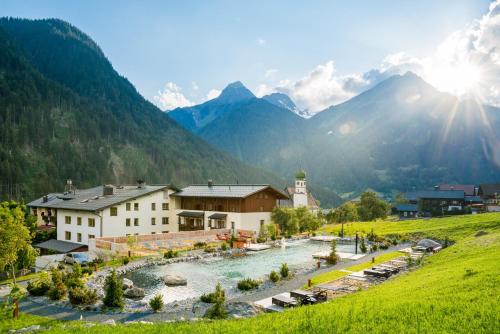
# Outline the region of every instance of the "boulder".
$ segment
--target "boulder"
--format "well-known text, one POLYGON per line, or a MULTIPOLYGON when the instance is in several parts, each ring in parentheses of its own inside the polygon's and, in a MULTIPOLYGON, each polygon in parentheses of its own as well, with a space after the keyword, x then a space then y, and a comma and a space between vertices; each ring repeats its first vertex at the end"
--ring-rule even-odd
POLYGON ((116 323, 114 319, 109 319, 104 321, 103 320, 102 324, 107 325, 116 326, 116 323))
POLYGON ((129 289, 133 287, 134 285, 134 284, 130 279, 124 278, 123 279, 123 288, 125 289, 129 289))
POLYGON ((178 286, 187 285, 187 279, 183 277, 176 275, 167 275, 163 276, 163 278, 164 283, 168 286, 178 286))
POLYGON ((124 291, 124 296, 128 298, 143 298, 145 295, 144 289, 136 287, 132 287, 127 289, 124 291))

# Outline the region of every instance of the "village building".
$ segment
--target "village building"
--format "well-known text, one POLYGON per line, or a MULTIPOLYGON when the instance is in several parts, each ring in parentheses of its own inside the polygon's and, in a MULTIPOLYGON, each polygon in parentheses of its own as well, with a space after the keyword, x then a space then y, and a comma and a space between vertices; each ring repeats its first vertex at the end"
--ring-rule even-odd
POLYGON ((285 188, 285 194, 289 197, 286 199, 282 199, 279 203, 280 207, 290 207, 297 208, 303 206, 307 207, 311 211, 315 213, 319 211, 320 207, 319 203, 316 199, 312 194, 307 188, 306 173, 302 170, 297 172, 295 176, 295 185, 285 188))
POLYGON ((493 212, 500 212, 500 183, 492 183, 490 184, 481 184, 478 190, 478 194, 482 199, 488 211, 493 212))

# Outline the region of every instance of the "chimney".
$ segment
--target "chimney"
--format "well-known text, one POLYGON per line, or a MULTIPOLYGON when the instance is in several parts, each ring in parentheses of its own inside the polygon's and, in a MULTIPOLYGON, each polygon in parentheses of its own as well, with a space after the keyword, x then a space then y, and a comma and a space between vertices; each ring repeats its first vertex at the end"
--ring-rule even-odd
POLYGON ((103 196, 106 196, 113 195, 114 191, 114 187, 111 185, 104 185, 103 188, 103 196))
POLYGON ((42 202, 44 203, 48 202, 48 197, 46 194, 44 197, 43 195, 42 202))
POLYGON ((439 186, 437 185, 435 185, 434 188, 435 191, 438 191, 439 190, 439 186))
POLYGON ((208 186, 210 189, 213 185, 213 183, 212 179, 209 179, 208 182, 208 186))
POLYGON ((140 179, 138 179, 137 182, 137 186, 139 189, 144 187, 145 185, 145 181, 140 179))

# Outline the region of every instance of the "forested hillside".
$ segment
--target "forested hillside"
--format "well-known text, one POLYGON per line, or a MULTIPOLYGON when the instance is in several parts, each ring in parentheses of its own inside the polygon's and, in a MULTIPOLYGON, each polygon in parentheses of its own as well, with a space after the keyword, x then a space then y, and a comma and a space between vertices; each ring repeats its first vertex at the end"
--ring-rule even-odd
POLYGON ((283 185, 277 176, 245 165, 217 150, 180 127, 138 93, 131 83, 117 73, 96 44, 86 35, 68 23, 58 20, 27 20, 2 18, 0 22, 0 182, 4 196, 17 192, 26 200, 50 191, 62 190, 66 178, 71 178, 77 186, 81 188, 107 182, 128 183, 141 178, 151 183, 160 182, 170 182, 179 185, 195 182, 204 182, 210 178, 217 182, 263 182, 283 185))

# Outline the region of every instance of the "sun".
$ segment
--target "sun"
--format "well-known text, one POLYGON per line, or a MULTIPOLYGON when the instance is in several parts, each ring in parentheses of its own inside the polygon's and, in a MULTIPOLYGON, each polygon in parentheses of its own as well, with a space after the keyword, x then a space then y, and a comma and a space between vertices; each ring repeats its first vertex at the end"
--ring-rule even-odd
POLYGON ((434 68, 432 75, 435 86, 439 89, 453 94, 459 96, 475 92, 479 86, 481 81, 481 69, 476 65, 466 61, 463 62, 441 66, 434 68))

